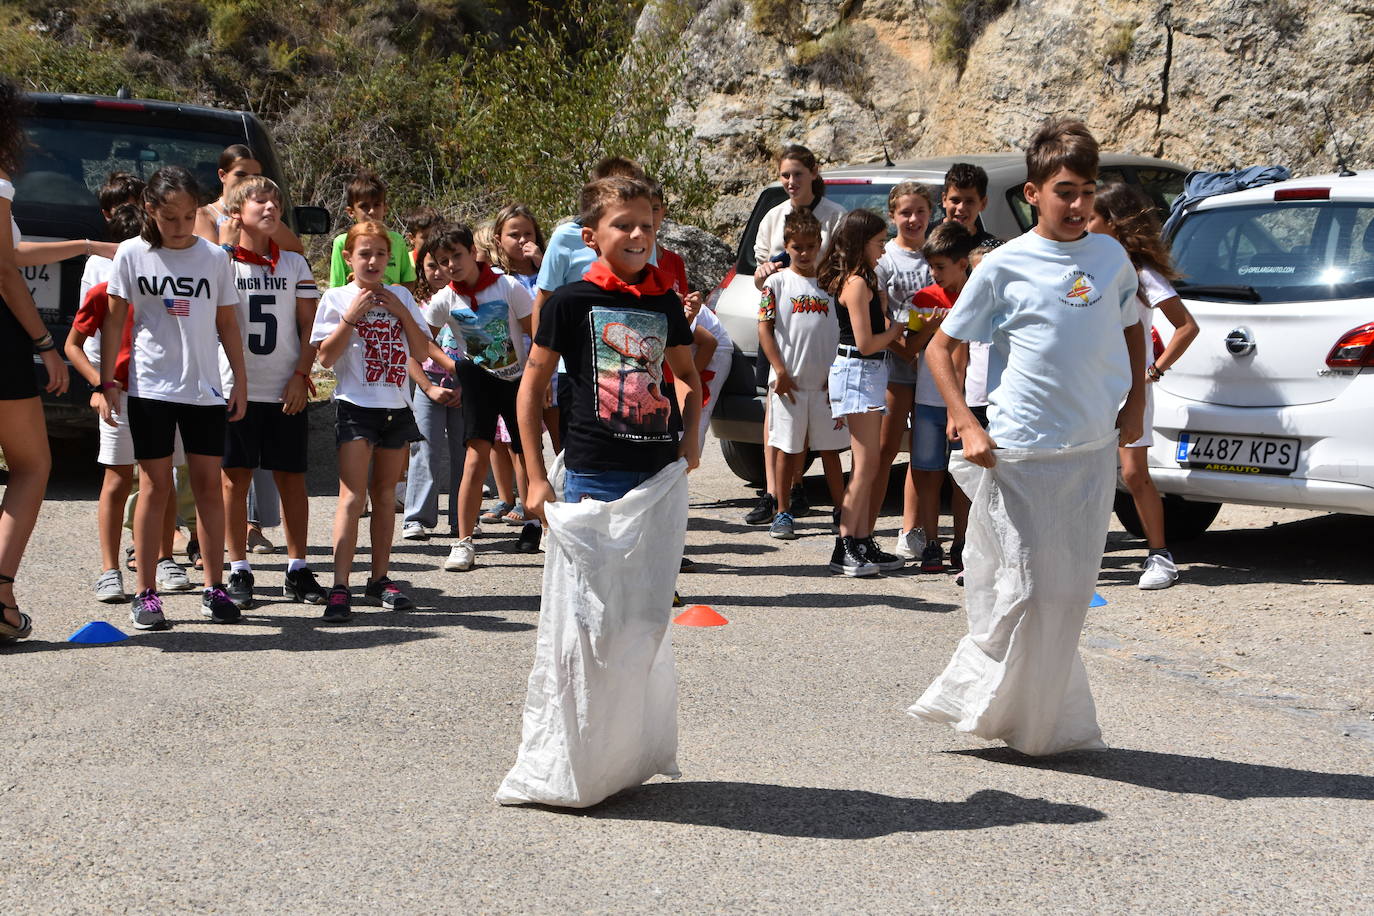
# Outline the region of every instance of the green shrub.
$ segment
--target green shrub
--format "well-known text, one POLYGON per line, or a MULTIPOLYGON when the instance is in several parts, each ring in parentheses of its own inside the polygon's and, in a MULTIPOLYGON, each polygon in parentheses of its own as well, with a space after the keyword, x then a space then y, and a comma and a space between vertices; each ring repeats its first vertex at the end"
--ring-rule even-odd
POLYGON ((1107 34, 1103 50, 1105 60, 1112 64, 1120 64, 1125 62, 1133 49, 1135 40, 1135 31, 1139 28, 1140 22, 1133 20, 1116 23, 1107 34))
POLYGON ((795 65, 805 69, 823 85, 839 88, 858 98, 866 94, 871 87, 871 80, 864 47, 864 35, 846 22, 816 39, 803 42, 795 48, 793 57, 795 65))
POLYGON ((987 25, 1002 15, 1011 5, 1014 0, 934 0, 928 13, 934 58, 939 62, 952 64, 961 74, 967 64, 968 52, 987 25))

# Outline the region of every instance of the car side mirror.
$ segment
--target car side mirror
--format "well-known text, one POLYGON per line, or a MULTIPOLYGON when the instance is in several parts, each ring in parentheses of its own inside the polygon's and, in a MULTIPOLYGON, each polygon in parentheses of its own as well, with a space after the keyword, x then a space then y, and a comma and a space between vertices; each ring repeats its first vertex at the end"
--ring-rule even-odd
POLYGON ((332 221, 328 210, 322 207, 314 206, 297 206, 293 208, 296 231, 298 235, 321 235, 326 234, 330 231, 332 221))

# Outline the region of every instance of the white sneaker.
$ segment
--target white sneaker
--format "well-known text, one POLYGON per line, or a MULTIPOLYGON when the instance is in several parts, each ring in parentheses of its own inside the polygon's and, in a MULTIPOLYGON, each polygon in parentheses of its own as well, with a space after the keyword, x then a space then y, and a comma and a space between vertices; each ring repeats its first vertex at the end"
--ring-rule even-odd
POLYGON ((404 524, 401 537, 405 540, 424 540, 428 539, 428 533, 424 527, 418 522, 409 522, 404 524))
POLYGON ((464 571, 469 570, 474 566, 475 552, 471 538, 462 538, 455 543, 443 565, 445 571, 464 571))
POLYGON ((892 553, 905 559, 917 559, 921 556, 927 541, 924 531, 920 527, 905 531, 900 531, 895 539, 892 553))
POLYGON ((1138 588, 1144 590, 1162 589, 1172 586, 1179 578, 1176 565, 1169 554, 1154 554, 1147 557, 1144 570, 1139 580, 1138 588))

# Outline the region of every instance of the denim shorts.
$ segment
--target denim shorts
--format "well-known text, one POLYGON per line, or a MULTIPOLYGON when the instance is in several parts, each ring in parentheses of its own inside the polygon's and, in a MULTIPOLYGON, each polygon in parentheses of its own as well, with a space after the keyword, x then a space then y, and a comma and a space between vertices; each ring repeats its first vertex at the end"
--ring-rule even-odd
POLYGON ((832 418, 836 419, 853 414, 872 413, 885 413, 886 405, 887 368, 885 359, 865 359, 837 355, 830 369, 829 378, 829 399, 832 418))
POLYGON ((565 469, 563 487, 563 502, 580 502, 584 497, 606 502, 612 502, 622 497, 637 486, 655 476, 656 472, 616 470, 580 472, 570 469, 565 469))
POLYGON ((374 447, 393 449, 406 448, 409 444, 423 439, 410 407, 390 408, 362 407, 340 399, 336 399, 336 445, 359 439, 368 440, 374 447))
POLYGON ((929 471, 942 471, 947 469, 951 446, 946 433, 947 417, 947 408, 918 404, 913 408, 911 466, 914 470, 929 471))

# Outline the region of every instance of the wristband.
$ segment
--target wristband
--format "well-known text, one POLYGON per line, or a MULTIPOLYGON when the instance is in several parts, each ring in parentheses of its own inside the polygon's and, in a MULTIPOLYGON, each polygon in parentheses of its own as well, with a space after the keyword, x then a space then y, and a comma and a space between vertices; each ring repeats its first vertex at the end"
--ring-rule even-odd
POLYGON ((113 381, 108 381, 100 384, 96 390, 100 391, 104 391, 112 389, 116 389, 119 387, 117 382, 113 381))
POLYGON ((308 382, 311 380, 310 376, 308 373, 298 370, 293 371, 293 375, 301 377, 308 382))
POLYGON ((1159 381, 1167 370, 1160 370, 1157 365, 1152 363, 1147 369, 1147 376, 1154 381, 1159 381))

